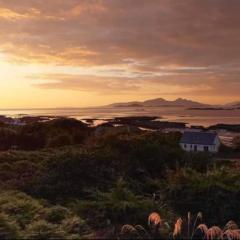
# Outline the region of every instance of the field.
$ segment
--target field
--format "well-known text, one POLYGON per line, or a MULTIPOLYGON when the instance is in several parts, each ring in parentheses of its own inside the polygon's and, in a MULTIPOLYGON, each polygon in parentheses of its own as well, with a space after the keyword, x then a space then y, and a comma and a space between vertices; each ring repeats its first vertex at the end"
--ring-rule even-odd
MULTIPOLYGON (((239 162, 236 157, 240 155, 238 148, 222 147, 221 152, 216 157, 205 153, 185 153, 179 146, 180 132, 143 131, 135 127, 113 127, 91 128, 79 121, 71 119, 56 119, 41 123, 35 123, 19 126, 2 125, 0 131, 2 136, 0 145, 2 150, 0 154, 0 239, 76 239, 109 238, 147 238, 178 239, 189 237, 189 232, 198 231, 205 223, 210 230, 209 234, 213 231, 212 226, 219 226, 222 234, 228 230, 236 234, 237 225, 240 221, 239 217, 240 207, 239 199, 240 195, 240 181, 239 162), (235 221, 228 226, 223 228, 230 220, 235 221)), ((196 235, 191 235, 192 239, 196 239, 196 235)))

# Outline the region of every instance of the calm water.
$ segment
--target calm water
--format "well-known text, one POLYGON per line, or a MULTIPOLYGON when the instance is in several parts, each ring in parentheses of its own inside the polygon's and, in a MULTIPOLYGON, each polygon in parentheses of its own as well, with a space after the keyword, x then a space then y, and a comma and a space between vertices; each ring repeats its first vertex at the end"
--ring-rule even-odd
POLYGON ((155 116, 162 117, 163 120, 172 121, 184 122, 190 125, 198 125, 207 126, 220 123, 231 124, 240 124, 240 110, 220 110, 216 111, 196 110, 188 110, 180 108, 172 107, 159 107, 157 108, 74 108, 52 109, 10 109, 0 110, 0 115, 5 115, 13 117, 16 117, 22 114, 26 115, 35 116, 59 116, 72 117, 78 119, 94 118, 95 119, 106 119, 123 116, 155 116))

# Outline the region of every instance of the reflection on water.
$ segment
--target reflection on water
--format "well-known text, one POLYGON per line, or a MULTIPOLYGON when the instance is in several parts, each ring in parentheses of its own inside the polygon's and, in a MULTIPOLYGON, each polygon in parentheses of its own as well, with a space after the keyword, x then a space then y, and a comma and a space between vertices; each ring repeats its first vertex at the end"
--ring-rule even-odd
POLYGON ((99 119, 98 121, 102 119, 107 119, 116 117, 133 116, 154 116, 161 117, 164 121, 184 122, 190 125, 198 125, 207 126, 212 125, 220 123, 229 124, 240 124, 240 110, 221 110, 217 111, 211 110, 208 111, 204 110, 187 110, 182 108, 172 107, 167 108, 165 107, 162 108, 158 107, 151 107, 147 108, 84 108, 73 108, 51 109, 12 109, 0 110, 0 115, 5 115, 13 117, 16 117, 23 114, 34 116, 59 116, 72 117, 80 120, 83 119, 99 119))

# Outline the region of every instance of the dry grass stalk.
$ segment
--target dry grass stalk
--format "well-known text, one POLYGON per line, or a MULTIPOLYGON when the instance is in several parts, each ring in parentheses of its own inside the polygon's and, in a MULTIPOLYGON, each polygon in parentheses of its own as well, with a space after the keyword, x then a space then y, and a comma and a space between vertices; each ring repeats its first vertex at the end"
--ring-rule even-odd
POLYGON ((198 212, 197 217, 197 219, 202 220, 203 217, 202 212, 198 212))
POLYGON ((209 230, 208 228, 207 235, 207 240, 219 239, 223 239, 223 234, 222 230, 218 227, 216 226, 211 227, 209 230))
POLYGON ((191 217, 191 212, 188 212, 188 237, 187 235, 188 239, 190 239, 190 231, 191 217))
MULTIPOLYGON (((187 239, 191 239, 220 240, 240 240, 240 230, 237 224, 233 221, 229 221, 225 226, 223 230, 218 227, 219 226, 214 226, 208 229, 208 227, 204 224, 199 224, 195 230, 195 226, 198 220, 202 220, 202 214, 203 213, 199 212, 196 217, 195 223, 194 224, 192 237, 188 236, 187 239)), ((161 230, 160 226, 163 221, 158 213, 154 212, 148 216, 148 222, 149 225, 153 231, 149 233, 145 228, 140 225, 136 225, 135 227, 131 225, 124 225, 121 230, 121 237, 130 237, 130 239, 140 238, 143 239, 155 239, 155 237, 159 237, 159 230, 161 230)), ((183 221, 182 218, 178 218, 175 224, 174 231, 172 234, 172 239, 178 239, 181 237, 183 225, 183 221)), ((189 234, 191 222, 191 214, 189 211, 188 216, 188 234, 189 234)), ((163 223, 170 229, 170 227, 167 222, 163 223)))
POLYGON ((173 238, 175 239, 179 236, 181 235, 182 229, 183 220, 180 218, 176 221, 174 230, 173 234, 173 238))
POLYGON ((137 230, 131 225, 124 225, 121 230, 120 234, 122 235, 135 234, 137 233, 137 230))
POLYGON ((234 230, 228 229, 230 230, 226 230, 223 234, 223 238, 225 239, 232 240, 240 240, 240 231, 238 230, 234 230))
POLYGON ((225 225, 224 230, 224 231, 229 230, 238 230, 239 228, 237 224, 233 221, 232 220, 230 221, 225 225))
POLYGON ((136 225, 135 228, 138 232, 141 237, 145 239, 150 239, 150 236, 146 229, 142 226, 140 225, 136 225))
POLYGON ((202 221, 202 217, 203 219, 202 214, 203 213, 199 212, 198 213, 194 222, 194 224, 192 230, 192 237, 193 237, 195 230, 196 226, 199 220, 199 223, 203 222, 202 221))
POLYGON ((148 219, 148 223, 150 227, 152 225, 156 226, 161 224, 161 218, 159 214, 154 212, 155 213, 150 214, 148 219))
POLYGON ((200 224, 197 228, 196 230, 198 230, 198 229, 203 233, 205 237, 207 237, 208 231, 208 227, 204 224, 200 224))

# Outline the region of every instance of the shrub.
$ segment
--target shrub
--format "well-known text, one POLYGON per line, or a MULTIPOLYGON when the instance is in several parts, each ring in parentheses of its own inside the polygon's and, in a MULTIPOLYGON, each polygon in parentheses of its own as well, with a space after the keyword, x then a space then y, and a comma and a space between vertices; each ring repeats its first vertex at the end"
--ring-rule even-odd
POLYGON ((0 239, 5 240, 16 239, 20 239, 20 232, 18 227, 16 223, 6 215, 5 215, 1 213, 0 216, 0 239))
POLYGON ((76 235, 78 234, 83 235, 89 233, 89 228, 85 221, 81 219, 78 217, 74 216, 66 219, 62 222, 62 228, 69 234, 77 236, 76 235))
POLYGON ((212 156, 207 153, 185 153, 184 156, 182 163, 184 166, 184 167, 192 169, 198 172, 205 173, 209 170, 213 168, 214 162, 214 160, 212 156))
POLYGON ((46 164, 46 170, 41 177, 37 179, 36 183, 32 185, 30 191, 38 196, 47 198, 48 199, 55 199, 60 198, 64 199, 83 196, 85 193, 85 189, 93 187, 106 187, 111 183, 115 176, 114 177, 113 165, 114 163, 110 157, 111 157, 108 153, 103 150, 97 151, 92 150, 92 151, 82 153, 78 153, 70 152, 66 154, 61 154, 49 160, 46 164))
POLYGON ((235 138, 234 136, 233 142, 232 140, 233 145, 236 150, 240 151, 240 136, 236 136, 235 138))
POLYGON ((61 231, 56 225, 49 223, 44 220, 39 220, 28 225, 26 230, 26 234, 25 235, 27 239, 41 240, 44 239, 66 239, 65 232, 61 231))
POLYGON ((22 193, 16 192, 7 192, 0 194, 0 212, 5 214, 9 216, 14 219, 15 219, 16 223, 23 229, 27 226, 26 225, 30 223, 43 208, 44 207, 39 204, 39 202, 22 193))
POLYGON ((7 128, 0 128, 0 137, 1 135, 0 142, 0 150, 7 150, 14 146, 16 143, 17 136, 17 132, 14 130, 7 128))
POLYGON ((42 202, 34 199, 20 192, 8 192, 0 193, 0 239, 16 239, 21 234, 21 238, 32 239, 69 239, 73 236, 74 238, 79 237, 84 234, 88 231, 88 227, 86 223, 81 219, 75 215, 68 209, 61 206, 55 206, 49 207, 46 202, 42 202))
POLYGON ((59 147, 67 145, 70 145, 74 143, 72 137, 68 134, 59 134, 61 135, 57 135, 52 137, 48 140, 47 147, 59 147))
POLYGON ((173 208, 178 213, 182 215, 186 212, 186 209, 193 212, 197 210, 201 211, 206 216, 208 223, 212 224, 217 223, 222 224, 231 219, 238 219, 238 213, 240 210, 240 204, 238 200, 239 196, 240 196, 239 173, 233 173, 222 170, 217 170, 205 173, 199 173, 188 168, 187 170, 182 170, 169 176, 168 181, 168 190, 166 199, 173 208))
POLYGON ((54 224, 59 224, 65 219, 68 217, 69 217, 70 213, 69 210, 63 207, 59 206, 55 206, 50 208, 47 210, 46 216, 46 220, 51 223, 54 224))

